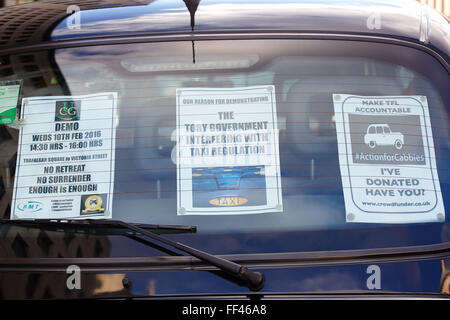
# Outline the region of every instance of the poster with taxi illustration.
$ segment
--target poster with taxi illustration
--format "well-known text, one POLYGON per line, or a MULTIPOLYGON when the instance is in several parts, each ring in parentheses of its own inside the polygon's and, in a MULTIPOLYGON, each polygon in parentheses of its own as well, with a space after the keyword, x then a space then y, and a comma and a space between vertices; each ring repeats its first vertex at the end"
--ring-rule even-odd
POLYGON ((177 146, 176 151, 177 173, 177 193, 178 215, 252 214, 283 211, 282 202, 277 121, 274 85, 237 88, 185 88, 177 90, 177 146))
POLYGON ((193 190, 193 207, 211 207, 220 206, 224 207, 241 206, 251 206, 266 205, 267 202, 266 191, 265 171, 263 166, 240 166, 236 167, 193 168, 192 180, 193 190))

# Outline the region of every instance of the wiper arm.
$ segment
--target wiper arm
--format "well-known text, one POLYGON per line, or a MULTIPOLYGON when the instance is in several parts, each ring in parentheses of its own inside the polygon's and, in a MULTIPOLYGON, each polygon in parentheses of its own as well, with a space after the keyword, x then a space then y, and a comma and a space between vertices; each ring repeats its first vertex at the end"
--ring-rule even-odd
POLYGON ((205 252, 171 240, 160 236, 150 231, 141 228, 135 225, 121 221, 115 221, 118 225, 146 236, 152 239, 160 242, 182 251, 203 261, 215 266, 222 271, 223 271, 237 280, 242 281, 251 291, 259 291, 264 287, 265 277, 262 273, 251 271, 246 267, 228 260, 216 256, 205 252))
POLYGON ((190 230, 190 232, 196 232, 196 226, 173 226, 151 225, 142 225, 129 223, 119 220, 105 220, 101 219, 97 220, 92 219, 80 220, 54 220, 50 219, 22 220, 12 220, 0 219, 0 224, 26 225, 35 227, 40 226, 46 226, 63 227, 61 226, 107 227, 120 228, 135 232, 179 250, 210 264, 242 283, 253 291, 259 291, 264 287, 265 277, 262 273, 251 271, 246 267, 236 263, 174 241, 163 237, 157 234, 157 230, 190 230))
MULTIPOLYGON (((56 219, 44 219, 22 220, 18 220, 0 219, 0 224, 5 224, 28 227, 35 227, 44 228, 48 230, 57 231, 63 230, 66 231, 69 229, 73 232, 85 231, 94 227, 97 230, 104 228, 121 229, 129 230, 131 229, 119 225, 116 220, 105 220, 101 219, 97 220, 90 219, 86 220, 56 219)), ((132 224, 138 227, 146 230, 150 230, 156 233, 194 233, 198 230, 196 226, 170 225, 144 224, 132 224)), ((108 232, 103 233, 109 235, 115 234, 109 230, 108 232)))

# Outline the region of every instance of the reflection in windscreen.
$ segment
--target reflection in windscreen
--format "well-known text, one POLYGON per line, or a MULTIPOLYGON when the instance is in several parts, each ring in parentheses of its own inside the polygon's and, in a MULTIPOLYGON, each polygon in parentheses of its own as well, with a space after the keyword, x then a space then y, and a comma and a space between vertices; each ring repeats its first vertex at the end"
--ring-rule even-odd
MULTIPOLYGON (((234 232, 321 229, 351 227, 345 209, 336 135, 336 116, 333 105, 333 94, 350 94, 360 96, 402 96, 425 95, 430 109, 437 165, 442 193, 448 191, 448 171, 442 170, 448 163, 444 155, 448 150, 448 119, 441 96, 433 83, 420 74, 397 63, 379 60, 361 54, 347 57, 343 44, 334 45, 334 54, 327 53, 323 44, 310 42, 308 46, 291 41, 251 41, 241 42, 196 42, 196 62, 192 62, 191 44, 187 42, 164 44, 138 44, 131 46, 107 46, 58 50, 56 60, 68 84, 72 95, 109 91, 118 91, 118 111, 115 160, 113 218, 145 223, 194 224, 199 226, 199 232, 234 232), (235 163, 187 164, 177 157, 177 141, 188 138, 187 124, 208 126, 220 121, 219 115, 221 111, 229 117, 224 123, 246 123, 273 118, 277 138, 270 143, 277 155, 274 163, 265 167, 264 174, 257 174, 255 167, 267 165, 261 159, 251 160, 247 149, 246 160, 236 160, 241 154, 225 157, 235 163), (236 98, 246 99, 253 98, 251 94, 236 95, 236 89, 254 88, 259 86, 273 86, 275 112, 262 111, 252 105, 232 105, 225 100, 236 98), (177 100, 177 89, 193 89, 190 109, 176 109, 184 104, 177 100), (206 90, 216 89, 216 100, 212 95, 201 99, 202 88, 206 90), (277 174, 279 165, 280 181, 278 186, 268 178, 277 174), (272 208, 259 213, 257 209, 268 208, 268 202, 272 208), (279 202, 272 199, 279 193, 281 198, 279 202)), ((215 132, 209 127, 200 133, 205 140, 196 145, 184 145, 186 153, 197 159, 224 159, 223 154, 217 157, 217 146, 234 145, 221 136, 232 133, 246 135, 232 130, 215 132)), ((363 137, 368 128, 363 125, 357 128, 363 137)), ((375 130, 384 130, 381 126, 375 126, 375 130)), ((387 120, 375 119, 382 124, 387 120)))
POLYGON ((57 68, 49 68, 57 79, 50 79, 51 86, 41 86, 37 80, 25 79, 23 89, 23 125, 2 126, 2 136, 9 145, 1 150, 10 179, 1 179, 2 211, 10 218, 50 217, 109 218, 141 223, 198 226, 198 234, 173 236, 205 250, 218 253, 267 252, 381 247, 436 243, 449 240, 447 215, 450 174, 447 169, 449 156, 448 75, 433 58, 413 49, 383 44, 308 40, 196 41, 194 60, 192 42, 155 43, 62 49, 54 51, 57 68))

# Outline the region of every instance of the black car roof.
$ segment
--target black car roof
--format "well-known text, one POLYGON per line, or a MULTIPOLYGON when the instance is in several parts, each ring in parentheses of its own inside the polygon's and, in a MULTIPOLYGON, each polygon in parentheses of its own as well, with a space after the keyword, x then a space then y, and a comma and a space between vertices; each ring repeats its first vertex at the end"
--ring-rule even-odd
POLYGON ((38 2, 4 8, 0 9, 0 47, 12 47, 36 42, 69 40, 99 37, 177 33, 191 33, 191 19, 187 5, 196 11, 194 32, 300 32, 360 34, 400 38, 426 43, 447 55, 446 60, 450 52, 450 28, 446 19, 433 10, 428 8, 413 0, 371 0, 355 1, 333 0, 295 0, 287 1, 245 0, 241 1, 195 0, 175 0, 153 1, 149 0, 99 1, 64 1, 49 0, 38 2), (66 12, 73 12, 73 8, 67 10, 72 3, 80 7, 80 28, 69 28, 67 23, 75 18, 66 12))

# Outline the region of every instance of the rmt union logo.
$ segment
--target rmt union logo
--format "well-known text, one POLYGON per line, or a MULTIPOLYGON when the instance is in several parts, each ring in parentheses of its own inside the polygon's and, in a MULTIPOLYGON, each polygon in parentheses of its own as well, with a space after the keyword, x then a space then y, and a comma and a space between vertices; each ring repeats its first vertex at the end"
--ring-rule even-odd
POLYGON ((80 108, 81 102, 80 100, 72 101, 74 100, 70 100, 68 101, 56 101, 55 116, 55 121, 76 121, 80 119, 80 108))
POLYGON ((71 30, 75 30, 73 29, 80 30, 81 28, 81 12, 80 8, 76 5, 71 5, 67 7, 66 12, 69 16, 67 18, 66 24, 68 29, 71 30))

